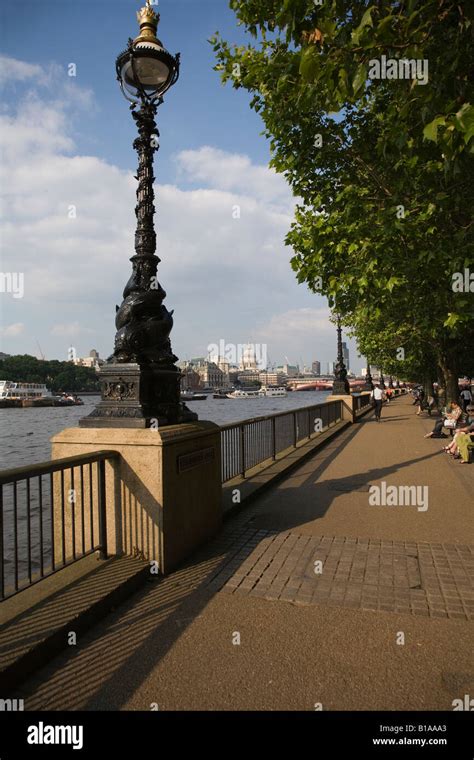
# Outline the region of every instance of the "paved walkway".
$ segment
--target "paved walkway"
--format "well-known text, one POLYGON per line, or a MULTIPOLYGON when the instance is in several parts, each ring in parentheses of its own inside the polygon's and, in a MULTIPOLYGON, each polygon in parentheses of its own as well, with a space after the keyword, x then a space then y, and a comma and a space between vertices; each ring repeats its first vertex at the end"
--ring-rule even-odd
POLYGON ((22 689, 26 709, 108 709, 213 710, 217 709, 314 710, 317 705, 326 710, 452 710, 452 700, 474 695, 474 663, 472 659, 473 573, 474 525, 473 516, 474 466, 461 466, 440 451, 443 441, 422 438, 435 421, 415 416, 409 399, 399 399, 384 409, 381 425, 369 415, 349 428, 287 478, 226 524, 224 532, 186 567, 165 579, 151 582, 32 679, 22 689), (397 486, 396 499, 416 498, 416 504, 386 506, 368 503, 376 498, 369 486, 383 487, 397 486), (406 486, 417 486, 419 490, 408 492, 406 486))

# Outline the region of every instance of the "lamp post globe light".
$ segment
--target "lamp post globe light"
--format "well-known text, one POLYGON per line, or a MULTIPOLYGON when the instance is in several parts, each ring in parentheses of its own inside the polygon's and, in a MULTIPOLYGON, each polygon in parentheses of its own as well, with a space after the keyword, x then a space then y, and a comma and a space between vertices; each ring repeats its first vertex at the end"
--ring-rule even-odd
POLYGON ((138 156, 135 253, 132 257, 132 274, 124 289, 122 305, 116 307, 116 329, 114 351, 100 371, 101 401, 89 416, 79 421, 82 427, 135 427, 144 428, 156 425, 167 425, 196 420, 197 416, 180 401, 180 371, 175 365, 177 358, 172 352, 169 336, 173 325, 172 313, 162 304, 166 294, 157 279, 157 269, 160 259, 156 254, 153 159, 158 147, 159 134, 155 120, 157 108, 163 101, 163 96, 177 80, 179 75, 179 54, 173 57, 156 37, 159 18, 151 6, 150 0, 146 0, 146 4, 137 14, 141 33, 134 39, 129 39, 127 49, 118 56, 116 63, 117 78, 123 93, 131 104, 130 109, 138 130, 138 135, 133 144, 138 156))
POLYGON ((334 371, 335 379, 333 385, 332 395, 346 395, 350 394, 350 386, 347 377, 347 370, 344 361, 342 347, 342 332, 340 316, 338 314, 337 319, 337 362, 334 371))

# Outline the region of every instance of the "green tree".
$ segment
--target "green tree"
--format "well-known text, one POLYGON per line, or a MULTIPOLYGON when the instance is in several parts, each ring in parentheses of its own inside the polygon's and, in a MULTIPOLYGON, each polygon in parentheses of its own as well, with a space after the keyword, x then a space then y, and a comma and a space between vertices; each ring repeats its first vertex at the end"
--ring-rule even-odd
POLYGON ((56 360, 46 361, 39 360, 35 357, 27 355, 15 355, 0 361, 0 379, 18 382, 44 383, 51 391, 98 391, 99 387, 97 375, 94 369, 74 365, 70 362, 61 362, 56 360))
POLYGON ((360 1, 332 0, 319 5, 307 0, 232 0, 230 4, 252 39, 247 46, 232 46, 217 35, 212 41, 223 80, 252 93, 251 107, 261 114, 272 152, 271 165, 285 175, 299 201, 287 242, 295 250, 292 264, 299 281, 327 297, 358 337, 362 327, 383 316, 414 331, 419 345, 428 344, 427 358, 433 350, 451 395, 455 394, 460 364, 460 345, 473 328, 472 292, 453 290, 453 275, 473 269, 474 249, 471 183, 474 147, 473 73, 474 69, 473 6, 448 0, 367 3, 360 1), (374 61, 381 62, 383 56, 396 62, 398 72, 414 74, 413 64, 399 64, 401 59, 420 63, 428 78, 424 84, 418 75, 397 79, 374 79, 374 61))

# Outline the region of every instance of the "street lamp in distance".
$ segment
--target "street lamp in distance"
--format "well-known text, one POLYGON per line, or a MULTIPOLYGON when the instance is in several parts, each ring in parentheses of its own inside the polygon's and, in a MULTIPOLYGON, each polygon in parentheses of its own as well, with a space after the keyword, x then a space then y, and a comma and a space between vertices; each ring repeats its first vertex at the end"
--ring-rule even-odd
POLYGON ((346 395, 350 394, 350 386, 347 377, 347 370, 345 366, 342 348, 342 332, 340 316, 338 314, 337 319, 337 362, 334 371, 334 375, 335 377, 333 385, 332 395, 346 395))

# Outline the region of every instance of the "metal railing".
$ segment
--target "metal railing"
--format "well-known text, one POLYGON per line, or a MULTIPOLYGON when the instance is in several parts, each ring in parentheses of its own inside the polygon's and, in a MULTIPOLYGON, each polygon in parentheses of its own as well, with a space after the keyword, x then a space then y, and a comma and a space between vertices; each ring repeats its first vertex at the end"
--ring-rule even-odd
POLYGON ((100 551, 102 557, 107 558, 106 501, 106 481, 105 462, 117 457, 119 453, 112 451, 100 451, 89 454, 70 457, 0 472, 0 601, 34 584, 64 567, 96 551, 100 551))
POLYGON ((353 410, 356 415, 361 410, 366 408, 366 407, 371 405, 371 400, 370 393, 366 393, 359 395, 352 395, 353 403, 353 410))
POLYGON ((283 452, 296 447, 304 441, 316 437, 343 419, 342 401, 338 400, 262 417, 254 418, 221 426, 221 478, 223 483, 239 476, 245 477, 248 470, 268 460, 274 460, 283 452))

